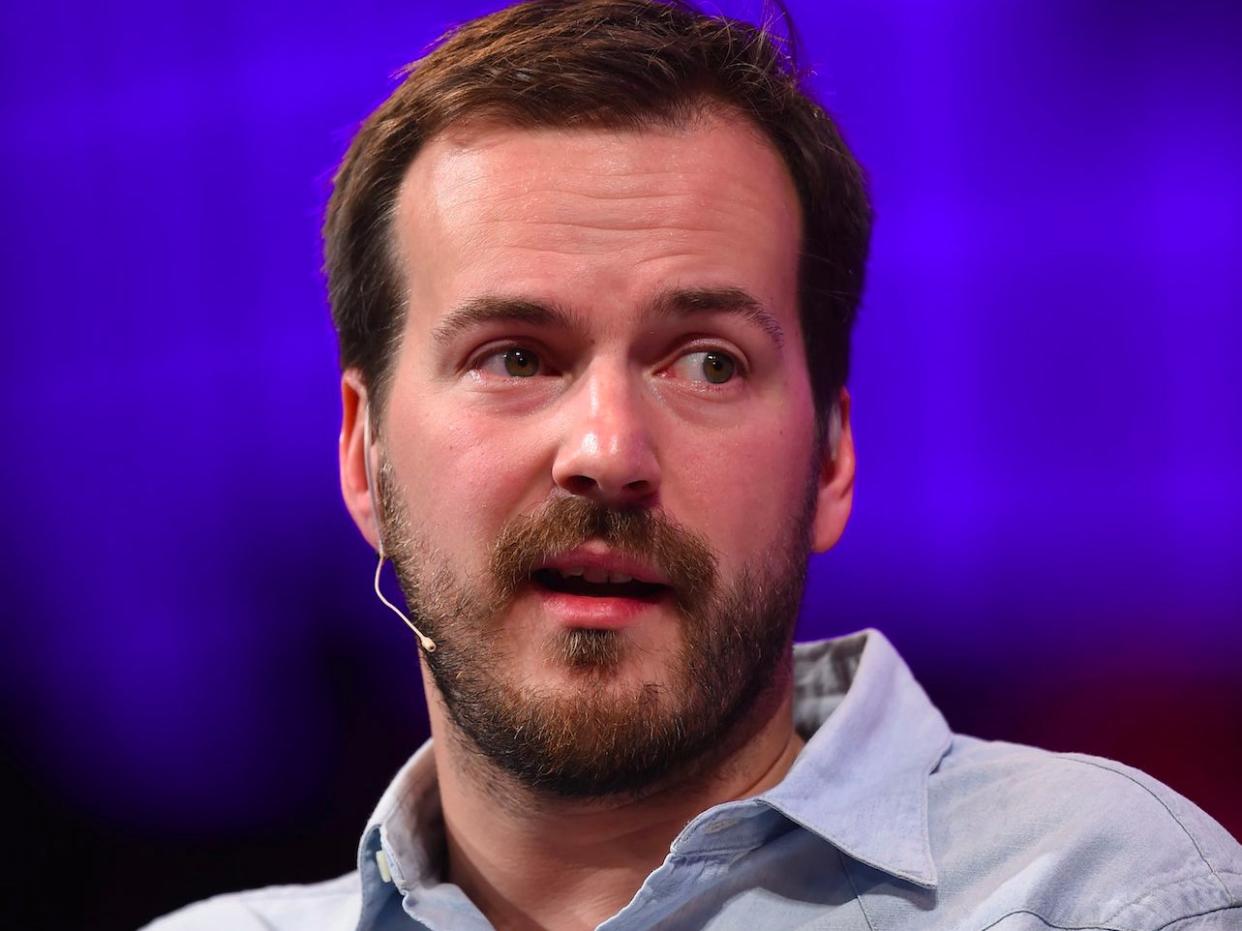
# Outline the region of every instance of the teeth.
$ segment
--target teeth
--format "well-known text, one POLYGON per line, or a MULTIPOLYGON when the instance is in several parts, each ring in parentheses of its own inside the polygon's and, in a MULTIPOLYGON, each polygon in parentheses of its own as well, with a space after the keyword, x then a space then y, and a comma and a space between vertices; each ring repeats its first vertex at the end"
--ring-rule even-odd
POLYGON ((599 584, 607 583, 622 584, 633 581, 633 577, 627 574, 616 572, 610 572, 606 570, 597 568, 571 567, 555 570, 564 578, 581 578, 590 583, 599 584))

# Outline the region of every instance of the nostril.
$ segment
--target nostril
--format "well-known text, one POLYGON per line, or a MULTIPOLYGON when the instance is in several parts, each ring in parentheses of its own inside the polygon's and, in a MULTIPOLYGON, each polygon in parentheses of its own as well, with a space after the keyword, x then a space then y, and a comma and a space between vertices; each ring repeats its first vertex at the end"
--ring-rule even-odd
POLYGON ((582 495, 592 492, 597 486, 597 482, 588 476, 582 475, 573 475, 568 478, 565 483, 565 487, 572 493, 582 495))

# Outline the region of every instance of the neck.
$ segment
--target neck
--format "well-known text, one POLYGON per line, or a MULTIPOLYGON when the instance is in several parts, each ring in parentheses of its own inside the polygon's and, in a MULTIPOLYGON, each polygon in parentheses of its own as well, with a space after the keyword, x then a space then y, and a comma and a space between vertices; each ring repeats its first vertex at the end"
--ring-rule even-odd
POLYGON ((690 820, 712 806, 762 793, 783 779, 803 745, 793 727, 791 689, 787 681, 768 701, 757 703, 754 715, 740 726, 722 754, 694 776, 671 782, 646 796, 570 801, 535 794, 483 763, 463 745, 429 680, 428 694, 448 852, 448 880, 458 885, 499 931, 591 929, 627 905, 648 875, 666 858, 671 843, 690 820))

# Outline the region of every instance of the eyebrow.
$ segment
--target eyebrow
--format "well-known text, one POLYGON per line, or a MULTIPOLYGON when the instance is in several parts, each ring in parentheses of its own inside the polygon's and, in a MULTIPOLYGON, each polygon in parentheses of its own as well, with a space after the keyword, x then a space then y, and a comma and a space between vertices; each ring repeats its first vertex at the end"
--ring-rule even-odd
MULTIPOLYGON (((450 312, 431 332, 435 342, 446 343, 461 333, 482 325, 497 323, 520 323, 529 325, 565 329, 571 328, 582 318, 555 304, 525 298, 494 295, 484 295, 469 299, 450 312)), ((755 298, 739 287, 714 288, 674 288, 661 293, 650 304, 644 316, 651 319, 676 320, 703 314, 730 314, 738 316, 757 326, 781 349, 784 344, 784 331, 777 319, 755 298)))
POLYGON ((733 287, 715 288, 678 288, 664 292, 652 303, 649 313, 651 317, 677 320, 701 314, 730 314, 739 316, 757 326, 770 337, 778 348, 784 347, 784 332, 778 320, 755 298, 742 289, 733 287))
POLYGON ((484 295, 467 300, 452 311, 432 331, 433 340, 442 343, 447 342, 460 333, 476 327, 491 323, 523 323, 537 326, 569 328, 574 324, 574 315, 553 304, 521 298, 492 295, 484 295))

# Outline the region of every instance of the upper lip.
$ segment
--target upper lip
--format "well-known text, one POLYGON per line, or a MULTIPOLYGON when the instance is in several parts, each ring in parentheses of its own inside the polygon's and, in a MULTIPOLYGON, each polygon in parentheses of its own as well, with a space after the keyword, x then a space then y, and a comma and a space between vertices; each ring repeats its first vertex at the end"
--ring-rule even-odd
POLYGON ((637 581, 651 584, 670 585, 668 578, 656 568, 639 560, 605 547, 595 547, 587 545, 544 560, 536 567, 536 571, 547 569, 563 571, 577 568, 601 570, 612 575, 626 575, 637 581))

